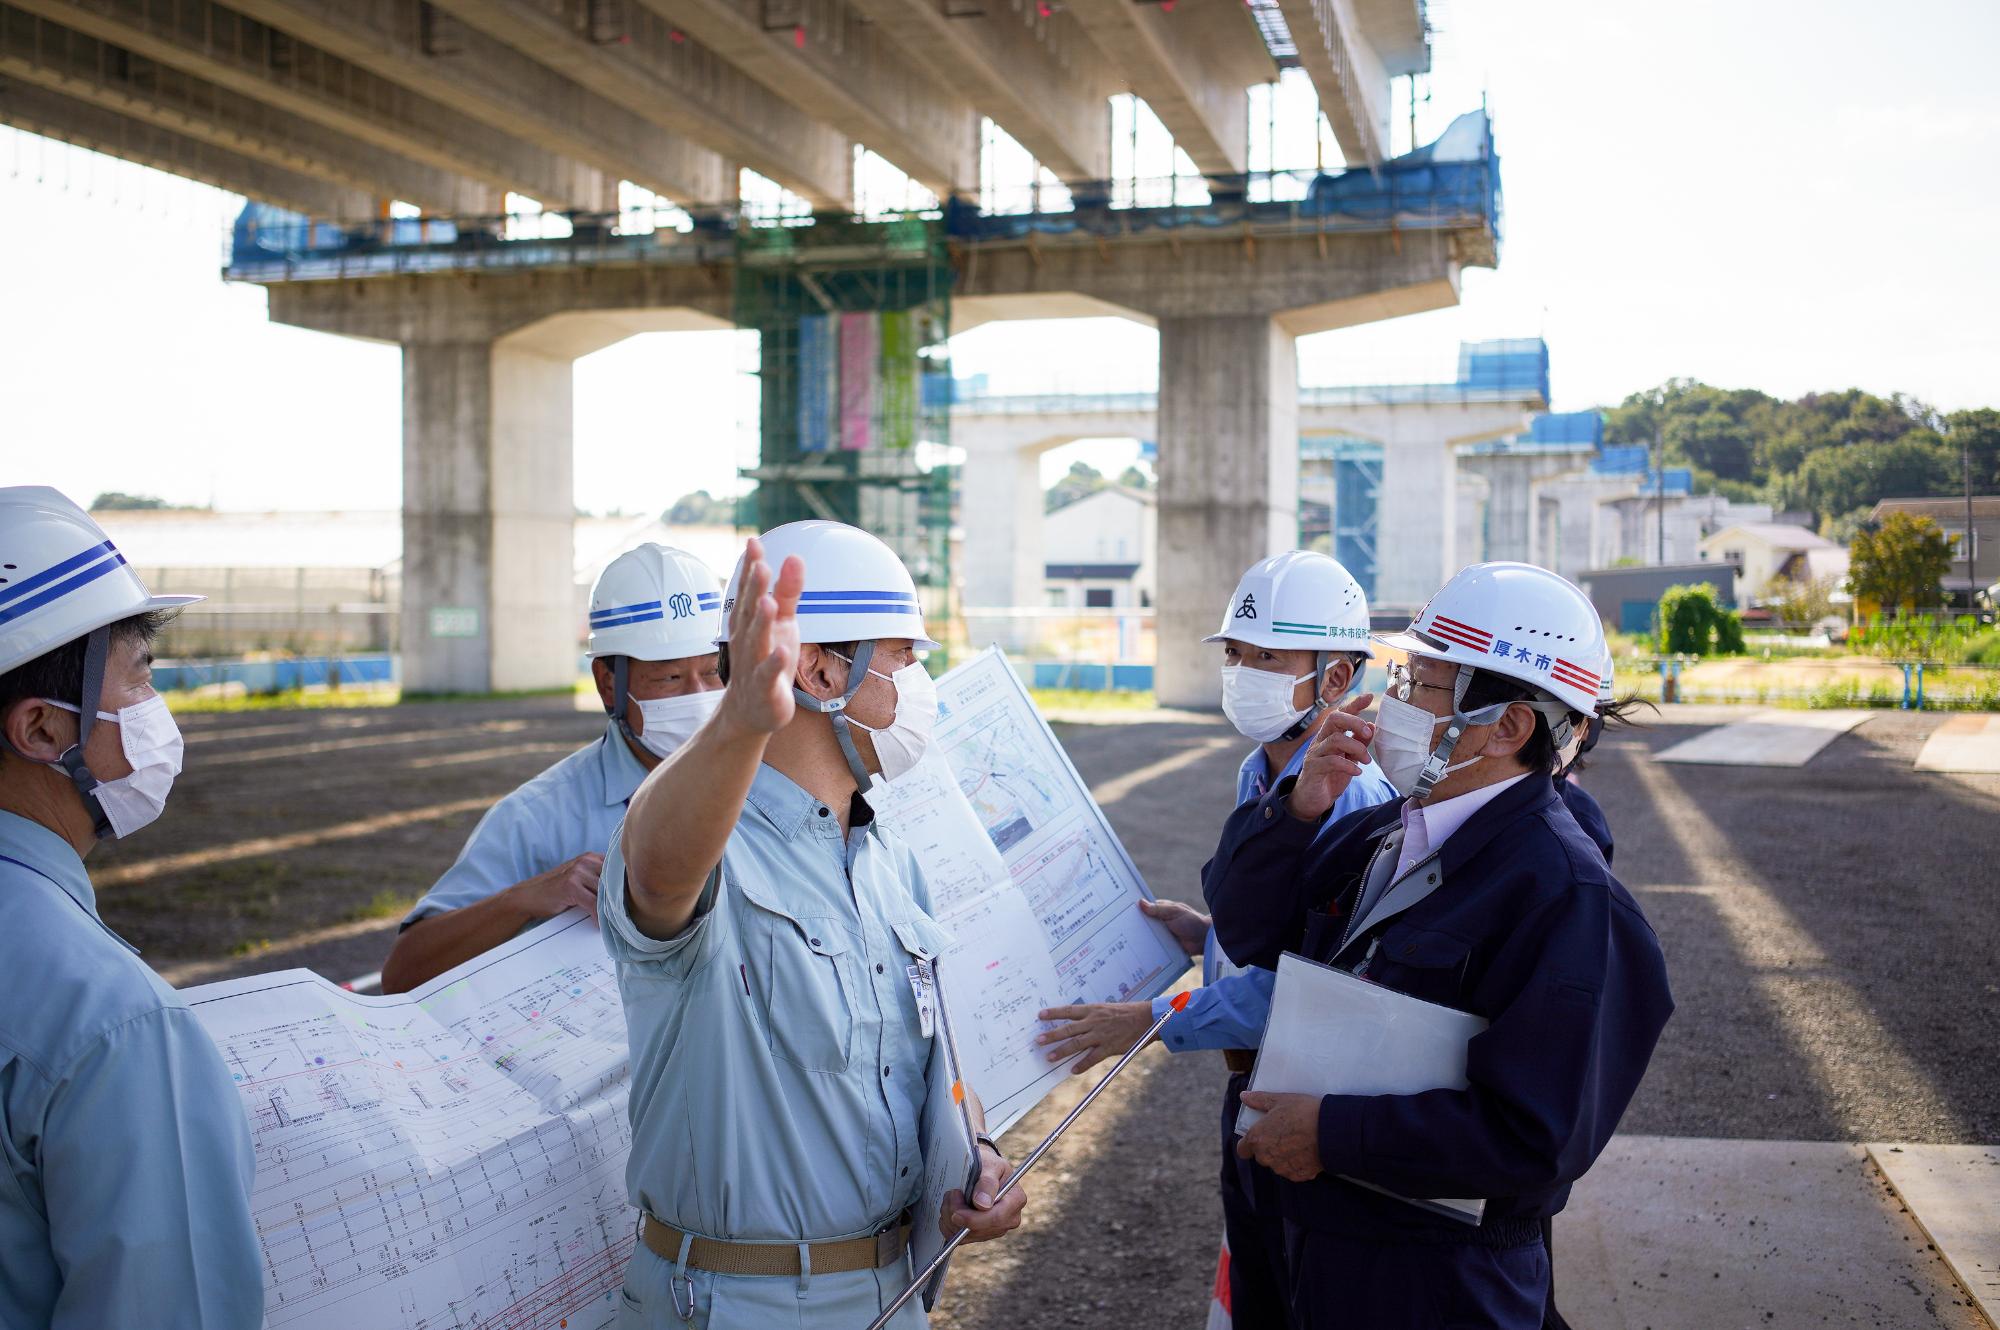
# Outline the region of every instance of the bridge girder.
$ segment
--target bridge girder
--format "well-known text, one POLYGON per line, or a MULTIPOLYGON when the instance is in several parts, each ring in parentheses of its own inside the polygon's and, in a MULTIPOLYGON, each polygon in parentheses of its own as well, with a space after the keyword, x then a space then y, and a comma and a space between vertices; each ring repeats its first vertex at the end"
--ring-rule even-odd
POLYGON ((336 132, 14 8, 0 4, 0 75, 17 79, 221 149, 378 198, 404 200, 441 214, 495 211, 499 192, 477 180, 364 145, 336 132))
POLYGON ((845 136, 777 96, 650 11, 627 11, 625 30, 614 40, 595 42, 569 22, 563 0, 432 0, 433 4, 579 84, 594 88, 663 129, 716 150, 822 206, 843 207, 851 200, 851 145, 845 136))

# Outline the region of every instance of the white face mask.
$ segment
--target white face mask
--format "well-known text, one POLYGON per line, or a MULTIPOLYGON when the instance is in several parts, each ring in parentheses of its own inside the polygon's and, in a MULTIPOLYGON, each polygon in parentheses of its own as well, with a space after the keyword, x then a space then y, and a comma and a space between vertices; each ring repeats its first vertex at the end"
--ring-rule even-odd
POLYGON ((1223 713, 1243 737, 1264 744, 1277 739, 1309 713, 1310 708, 1300 709, 1292 705, 1296 685, 1311 681, 1318 676, 1310 673, 1296 678, 1243 665, 1226 665, 1221 668, 1223 713))
MULTIPOLYGON (((1445 718, 1435 716, 1411 703, 1390 696, 1381 699, 1371 751, 1374 760, 1399 794, 1407 795, 1413 790, 1433 751, 1432 735, 1445 718)), ((1476 755, 1464 761, 1447 766, 1439 780, 1477 763, 1482 756, 1476 755)))
MULTIPOLYGON (((118 725, 123 756, 134 770, 114 780, 99 782, 91 791, 110 824, 113 836, 123 838, 154 821, 162 813, 175 777, 183 770, 184 741, 162 695, 157 695, 113 713, 98 711, 97 719, 118 725)), ((43 699, 53 705, 80 715, 80 708, 54 699, 43 699)))
POLYGON ((719 707, 724 695, 720 688, 707 691, 657 699, 631 699, 639 708, 643 729, 635 736, 647 750, 662 759, 669 757, 697 731, 719 707))
POLYGON ((938 710, 936 684, 920 662, 913 661, 887 676, 871 668, 868 673, 891 683, 896 691, 897 703, 895 715, 889 726, 879 729, 868 726, 848 715, 849 723, 872 735, 882 782, 891 782, 917 765, 929 748, 938 710))

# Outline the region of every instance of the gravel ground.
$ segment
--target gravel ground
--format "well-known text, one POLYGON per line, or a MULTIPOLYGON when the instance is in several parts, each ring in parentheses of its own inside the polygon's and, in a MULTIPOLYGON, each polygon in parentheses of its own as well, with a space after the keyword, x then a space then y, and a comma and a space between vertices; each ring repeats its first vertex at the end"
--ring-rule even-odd
MULTIPOLYGON (((1679 1008, 1623 1128, 1633 1133, 1737 1139, 2000 1141, 2000 922, 2000 779, 1913 772, 1914 756, 1940 716, 1881 712, 1797 770, 1657 765, 1646 754, 1697 732, 1673 723, 1605 742, 1585 783, 1604 805, 1618 841, 1615 868, 1651 917, 1667 949, 1679 1008)), ((161 826, 91 856, 106 919, 178 983, 303 964, 340 979, 378 968, 401 910, 450 862, 484 805, 598 732, 601 722, 561 698, 515 702, 188 717, 189 765, 161 826)), ((1143 1058, 1036 1174, 1029 1227, 1007 1243, 964 1254, 937 1324, 950 1330, 1199 1323, 1221 1226, 1214 1196, 1222 1067, 1216 1056, 1153 1053, 1143 1058)), ((1059 726, 1077 766, 1094 785, 1182 754, 1187 760, 1109 800, 1105 809, 1157 893, 1199 903, 1198 873, 1226 813, 1240 751, 1219 720, 1179 717, 1166 722, 1059 726)), ((1059 1095, 1016 1129, 1009 1145, 1023 1152, 1070 1102, 1059 1095)))

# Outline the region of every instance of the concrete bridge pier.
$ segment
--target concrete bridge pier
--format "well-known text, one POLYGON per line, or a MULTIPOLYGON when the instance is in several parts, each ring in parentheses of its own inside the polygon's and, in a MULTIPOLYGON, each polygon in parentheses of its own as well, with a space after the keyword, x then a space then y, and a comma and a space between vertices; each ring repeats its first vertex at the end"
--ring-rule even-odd
POLYGON ((507 691, 560 686, 574 676, 572 359, 536 345, 532 334, 517 334, 491 341, 406 343, 403 354, 404 441, 403 586, 400 632, 403 685, 408 692, 507 691))
MULTIPOLYGON (((518 691, 569 687, 577 673, 573 517, 573 363, 580 357, 644 332, 728 329, 729 277, 698 269, 684 272, 446 273, 404 278, 276 283, 269 288, 272 321, 401 346, 403 353, 403 575, 400 645, 403 688, 412 693, 518 691)), ((713 441, 668 437, 660 446, 702 447, 713 441)), ((635 494, 641 504, 662 498, 635 494)))
POLYGON ((1167 705, 1215 705, 1219 693, 1216 653, 1200 640, 1214 631, 1225 601, 1242 571, 1258 559, 1294 547, 1297 541, 1298 409, 1296 337, 1271 317, 1254 314, 1175 315, 1160 319, 1158 498, 1159 599, 1156 694, 1167 705))

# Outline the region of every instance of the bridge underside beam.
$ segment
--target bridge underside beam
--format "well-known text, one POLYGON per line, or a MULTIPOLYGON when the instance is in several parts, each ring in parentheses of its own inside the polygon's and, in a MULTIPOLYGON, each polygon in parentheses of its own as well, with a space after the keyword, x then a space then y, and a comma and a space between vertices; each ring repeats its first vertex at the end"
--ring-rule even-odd
MULTIPOLYGON (((565 77, 497 40, 415 0, 231 0, 233 8, 394 83, 420 92, 438 103, 546 152, 589 164, 609 182, 596 195, 597 206, 614 206, 616 181, 623 179, 683 202, 704 202, 735 197, 734 166, 706 147, 665 133, 626 107, 565 77)), ((565 200, 523 191, 551 205, 565 200)))
POLYGON ((0 76, 21 80, 242 156, 380 198, 404 200, 438 213, 497 212, 500 192, 480 182, 363 145, 333 131, 25 13, 0 4, 0 76))
POLYGON ((299 212, 322 217, 364 215, 375 203, 369 194, 291 171, 21 81, 0 82, 0 120, 17 128, 238 193, 260 198, 299 212))
POLYGON ((439 7, 576 82, 594 88, 670 132, 708 146, 823 206, 842 207, 851 199, 851 146, 844 136, 776 96, 653 13, 626 9, 623 31, 601 44, 571 22, 565 0, 433 0, 439 7))
POLYGON ((1389 76, 1379 56, 1361 34, 1353 0, 1278 0, 1280 11, 1291 33, 1302 65, 1310 77, 1327 118, 1350 166, 1377 166, 1388 154, 1389 76))
POLYGON ((939 0, 853 0, 858 8, 909 54, 958 89, 1032 153, 1041 164, 1065 180, 1101 180, 1109 175, 1109 94, 1118 88, 1089 37, 1067 14, 1025 17, 1000 4, 974 15, 951 17, 939 0))
POLYGON ((823 11, 812 10, 802 28, 803 44, 790 31, 767 29, 763 20, 764 0, 641 0, 648 8, 681 28, 769 90, 886 158, 938 196, 975 193, 978 186, 978 112, 966 99, 892 45, 877 27, 841 6, 825 14, 828 27, 815 26, 823 11))
POLYGON ((1069 10, 1092 37, 1109 63, 1122 75, 1131 91, 1148 103, 1200 171, 1218 176, 1247 170, 1247 86, 1276 79, 1278 71, 1246 8, 1241 5, 1191 5, 1178 9, 1123 0, 1070 0, 1069 10))
POLYGON ((392 153, 561 206, 599 208, 615 197, 616 179, 580 162, 543 151, 283 33, 206 0, 176 0, 169 6, 142 0, 12 0, 16 7, 392 153))

